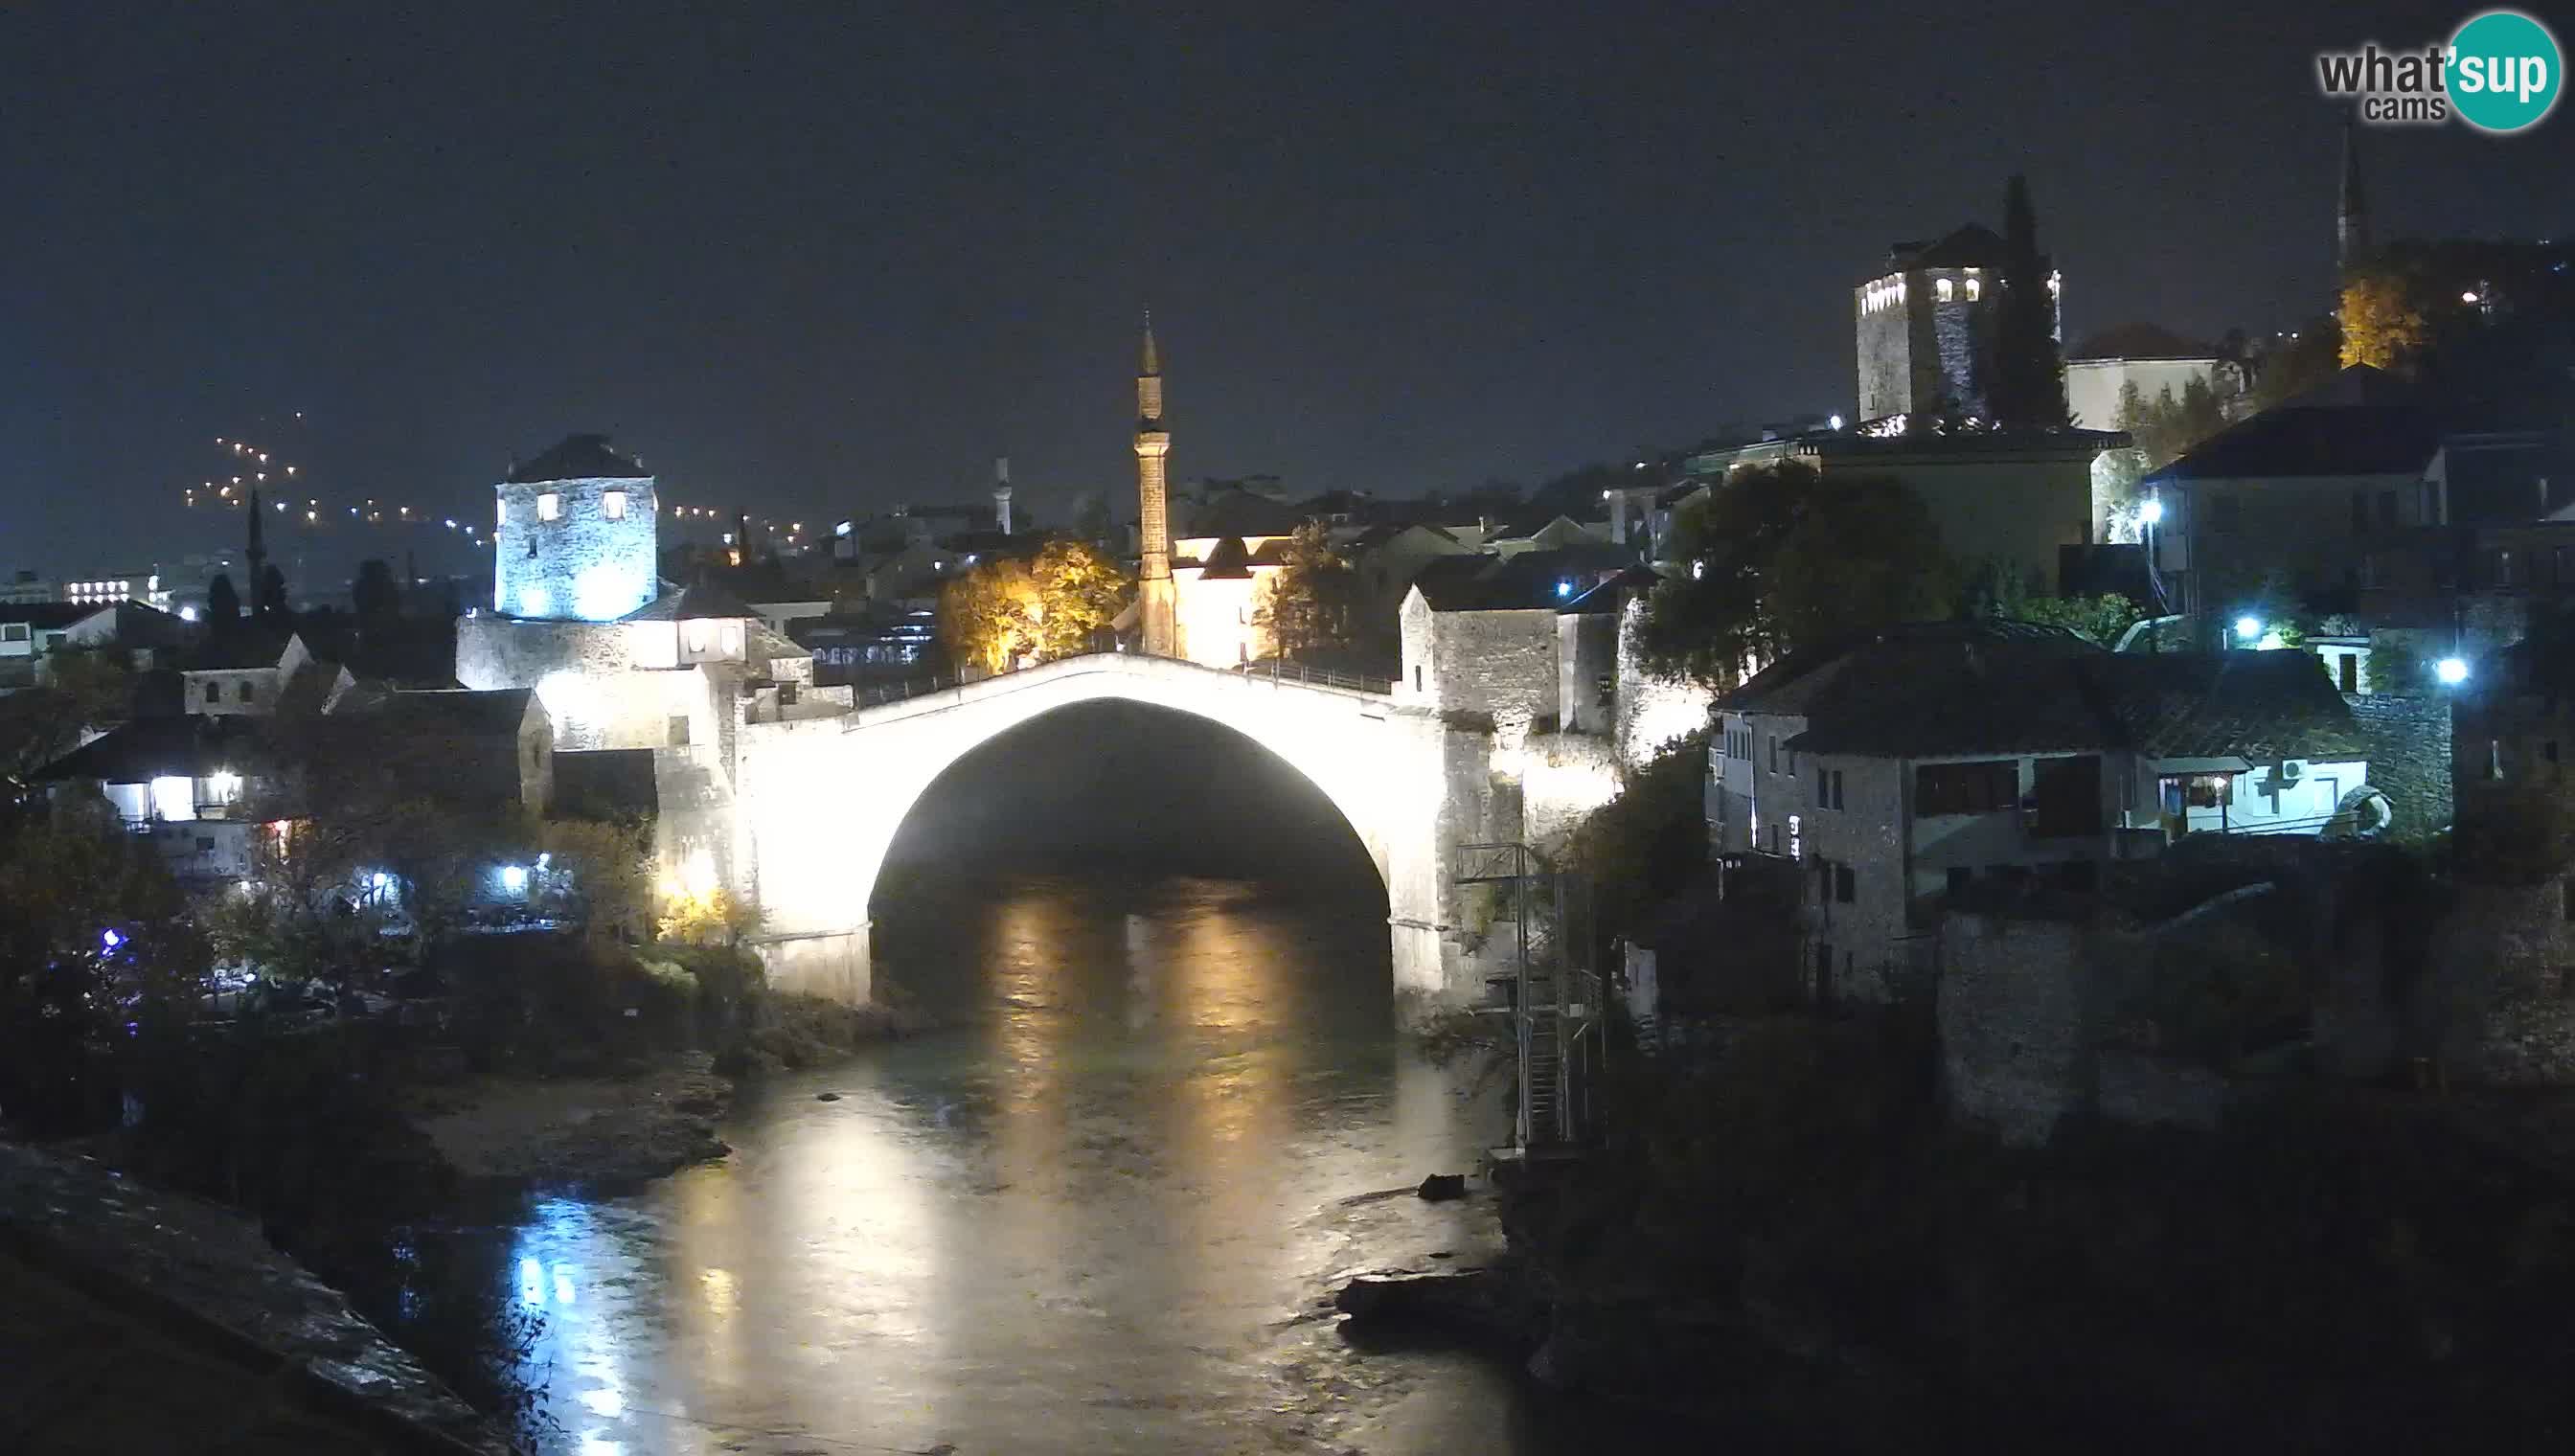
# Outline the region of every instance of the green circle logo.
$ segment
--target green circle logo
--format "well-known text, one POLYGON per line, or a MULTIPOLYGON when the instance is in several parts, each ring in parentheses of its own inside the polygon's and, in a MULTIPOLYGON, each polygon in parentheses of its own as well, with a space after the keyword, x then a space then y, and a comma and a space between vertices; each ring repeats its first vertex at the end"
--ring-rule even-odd
POLYGON ((2444 69, 2444 82, 2453 106, 2463 121, 2487 132, 2510 133, 2532 126, 2548 114, 2562 89, 2562 54, 2553 33, 2532 17, 2515 11, 2496 10, 2475 16, 2456 31, 2444 69))

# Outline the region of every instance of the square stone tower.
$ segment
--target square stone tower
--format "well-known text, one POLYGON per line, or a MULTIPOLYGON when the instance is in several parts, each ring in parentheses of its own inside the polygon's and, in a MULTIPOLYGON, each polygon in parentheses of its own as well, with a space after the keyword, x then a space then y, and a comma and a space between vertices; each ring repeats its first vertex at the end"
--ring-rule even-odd
POLYGON ((658 591, 658 503, 654 481, 636 460, 613 451, 605 435, 574 435, 526 464, 516 466, 498 488, 495 573, 495 610, 507 618, 602 623, 614 621, 654 601, 658 591))
MULTIPOLYGON (((1862 421, 1952 409, 1970 417, 1986 416, 2006 244, 1999 235, 1970 223, 1937 240, 1894 244, 1883 271, 1854 289, 1857 372, 1857 418, 1862 421)), ((2061 300, 2058 280, 2051 267, 2048 272, 2052 319, 2061 300)), ((2061 341, 2061 321, 2053 325, 2061 341)))

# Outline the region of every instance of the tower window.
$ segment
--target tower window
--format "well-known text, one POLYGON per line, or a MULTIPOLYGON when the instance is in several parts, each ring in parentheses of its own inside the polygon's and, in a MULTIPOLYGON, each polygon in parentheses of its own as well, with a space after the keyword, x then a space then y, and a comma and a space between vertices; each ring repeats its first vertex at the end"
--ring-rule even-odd
POLYGON ((1943 303, 1948 303, 1954 300, 1955 287, 1952 280, 1944 277, 1937 280, 1935 286, 1937 301, 1943 303))
POLYGON ((1979 301, 1981 293, 1981 279, 1970 277, 1965 280, 1965 298, 1970 302, 1979 301))
POLYGON ((541 493, 537 498, 537 514, 539 522, 552 522, 562 518, 562 499, 559 493, 541 493))
POLYGON ((628 505, 627 493, 621 490, 611 490, 604 493, 602 499, 603 518, 610 521, 621 521, 627 519, 628 505))

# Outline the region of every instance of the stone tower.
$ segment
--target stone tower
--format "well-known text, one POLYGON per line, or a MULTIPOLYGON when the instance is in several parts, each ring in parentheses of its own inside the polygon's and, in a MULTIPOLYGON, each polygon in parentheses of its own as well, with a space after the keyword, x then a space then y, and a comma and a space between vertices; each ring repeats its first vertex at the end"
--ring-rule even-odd
POLYGON ((654 482, 637 461, 612 450, 605 435, 574 435, 522 467, 516 466, 499 486, 495 558, 495 611, 509 618, 603 623, 614 621, 654 601, 658 593, 658 505, 654 482))
POLYGON ((1013 494, 1008 457, 998 457, 995 464, 995 483, 993 489, 996 529, 1004 537, 1013 533, 1012 504, 1013 494))
POLYGON ((1171 539, 1168 515, 1167 459, 1172 439, 1163 424, 1163 384, 1158 349, 1147 313, 1138 386, 1138 416, 1134 446, 1138 458, 1140 517, 1139 625, 1143 652, 1153 657, 1177 656, 1177 593, 1171 570, 1171 539))
MULTIPOLYGON (((1868 421, 1956 412, 1972 418, 1987 416, 1998 338, 2001 285, 2008 249, 2002 236, 1971 222, 1938 239, 1894 243, 1884 266, 1853 291, 1857 372, 1857 419, 1868 421)), ((2039 265, 2048 281, 2051 333, 2061 342, 2061 280, 2044 254, 2039 265)))
POLYGON ((2337 212, 2337 265, 2346 272, 2366 257, 2370 245, 2367 207, 2363 190, 2354 126, 2346 120, 2343 138, 2343 162, 2337 212))

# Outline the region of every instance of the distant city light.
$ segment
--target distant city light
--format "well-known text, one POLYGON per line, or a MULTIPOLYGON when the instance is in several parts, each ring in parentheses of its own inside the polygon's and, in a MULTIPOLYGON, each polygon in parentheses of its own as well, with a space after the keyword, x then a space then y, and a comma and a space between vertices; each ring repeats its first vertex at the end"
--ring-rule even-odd
POLYGON ((112 927, 102 930, 102 942, 104 949, 112 951, 119 947, 124 941, 125 937, 112 927))
POLYGON ((1572 595, 1573 583, 1568 580, 1559 580, 1556 585, 1556 596, 1560 599, 1568 598, 1572 595))
POLYGON ((1836 413, 1829 417, 1829 428, 1837 432, 1842 430, 1845 425, 1844 416, 1836 413))
POLYGON ((2461 299, 2462 304, 2474 305, 2480 302, 2480 296, 2474 291, 2462 292, 2461 299))
POLYGON ((180 609, 179 616, 182 621, 188 623, 195 623, 199 618, 198 610, 192 606, 185 606, 180 609))
POLYGON ((2435 671, 2438 681, 2445 686, 2456 686, 2462 684, 2469 677, 2469 667, 2463 659, 2454 656, 2441 659, 2436 665, 2435 671))
POLYGON ((528 869, 522 865, 511 864, 502 867, 501 878, 505 889, 514 893, 522 891, 526 888, 528 877, 528 869))
POLYGON ((2159 525, 2164 518, 2165 510, 2159 499, 2150 497, 2140 509, 2140 518, 2147 526, 2159 525))
POLYGON ((2262 636, 2263 625, 2258 619, 2248 615, 2238 618, 2233 627, 2238 638, 2248 642, 2256 640, 2262 636))

